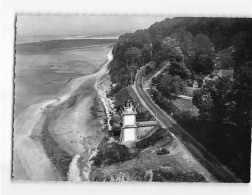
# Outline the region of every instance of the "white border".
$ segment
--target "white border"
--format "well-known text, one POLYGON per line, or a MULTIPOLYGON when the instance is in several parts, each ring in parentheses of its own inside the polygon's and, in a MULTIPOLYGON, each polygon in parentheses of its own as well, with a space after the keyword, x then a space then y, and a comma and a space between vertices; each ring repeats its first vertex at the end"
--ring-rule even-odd
POLYGON ((174 0, 170 1, 166 0, 126 0, 122 1, 116 0, 91 0, 87 1, 83 0, 2 0, 1 3, 1 63, 1 106, 0 111, 1 115, 1 160, 2 164, 1 169, 1 185, 3 194, 62 194, 99 194, 103 195, 108 194, 171 194, 205 194, 203 195, 212 194, 251 194, 252 190, 251 185, 241 184, 198 184, 152 183, 129 183, 125 184, 111 183, 85 183, 79 184, 57 183, 42 183, 28 182, 22 183, 10 181, 11 149, 12 98, 12 87, 14 56, 14 47, 15 13, 36 13, 77 14, 125 14, 146 15, 151 14, 173 16, 218 16, 241 17, 252 17, 252 0, 210 0, 206 1, 200 0, 174 0))

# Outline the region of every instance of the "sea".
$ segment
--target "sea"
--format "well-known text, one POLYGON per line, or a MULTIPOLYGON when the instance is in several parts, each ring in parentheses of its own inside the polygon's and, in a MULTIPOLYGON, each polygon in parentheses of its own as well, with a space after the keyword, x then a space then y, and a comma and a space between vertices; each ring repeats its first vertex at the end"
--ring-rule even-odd
POLYGON ((111 49, 111 45, 116 41, 118 37, 108 36, 86 36, 78 35, 76 36, 17 36, 15 50, 15 64, 14 87, 14 118, 16 117, 31 105, 35 104, 48 99, 56 98, 58 94, 70 80, 86 75, 91 74, 99 70, 102 65, 107 61, 107 54, 111 49))

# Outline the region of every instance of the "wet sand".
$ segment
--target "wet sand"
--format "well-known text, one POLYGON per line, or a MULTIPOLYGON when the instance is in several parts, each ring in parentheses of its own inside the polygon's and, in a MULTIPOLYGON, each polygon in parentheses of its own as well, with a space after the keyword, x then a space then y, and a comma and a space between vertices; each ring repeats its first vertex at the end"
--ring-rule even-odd
POLYGON ((15 56, 16 57, 15 74, 15 99, 14 112, 15 118, 19 116, 21 112, 30 106, 42 101, 57 98, 62 91, 71 80, 92 74, 100 69, 102 64, 106 61, 107 57, 106 55, 109 50, 108 45, 93 45, 91 46, 87 46, 80 49, 71 48, 62 51, 59 49, 51 52, 38 54, 21 54, 17 52, 15 56))
POLYGON ((65 176, 66 167, 62 166, 62 160, 69 159, 65 164, 70 164, 74 156, 78 154, 85 157, 85 153, 90 154, 96 147, 104 135, 101 133, 102 124, 97 120, 92 119, 90 112, 90 108, 93 103, 93 98, 97 96, 97 92, 95 86, 99 78, 106 73, 108 64, 112 59, 111 51, 108 55, 108 60, 99 71, 93 74, 74 79, 67 83, 64 89, 57 98, 37 104, 31 106, 15 120, 14 127, 14 164, 13 170, 14 180, 36 180, 43 181, 66 180, 65 176))

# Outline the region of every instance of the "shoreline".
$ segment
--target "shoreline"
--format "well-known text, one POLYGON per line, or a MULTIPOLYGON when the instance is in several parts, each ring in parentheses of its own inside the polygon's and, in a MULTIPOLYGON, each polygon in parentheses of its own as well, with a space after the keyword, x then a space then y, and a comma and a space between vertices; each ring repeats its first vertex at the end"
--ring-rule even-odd
MULTIPOLYGON (((93 96, 87 99, 89 92, 93 87, 93 91, 95 94, 96 87, 95 87, 100 77, 106 73, 108 64, 112 59, 112 50, 110 50, 107 55, 107 60, 98 71, 92 74, 70 80, 57 98, 39 103, 31 106, 18 116, 14 123, 14 131, 13 164, 15 164, 15 160, 20 162, 21 165, 24 170, 27 177, 23 179, 44 181, 53 180, 62 180, 67 178, 62 178, 62 170, 56 169, 54 164, 48 155, 48 146, 41 139, 50 139, 47 135, 48 132, 52 139, 50 143, 59 149, 69 154, 73 157, 74 151, 76 148, 75 146, 72 153, 66 149, 61 149, 62 145, 68 145, 70 144, 62 141, 67 138, 69 142, 70 135, 65 136, 60 134, 56 135, 54 129, 61 121, 59 120, 69 116, 63 114, 66 110, 70 116, 73 114, 73 119, 78 118, 76 114, 79 108, 79 117, 86 114, 89 115, 89 109, 82 110, 91 102, 93 96), (89 87, 85 94, 81 94, 85 87, 89 87), (30 163, 36 160, 41 163, 30 163), (85 107, 78 106, 79 105, 83 105, 85 107), (55 145, 56 142, 59 146, 55 145), (63 139, 59 139, 60 136, 63 139)), ((13 174, 23 171, 16 170, 14 165, 12 173, 13 174)), ((72 121, 67 121, 69 128, 72 128, 72 121)), ((78 127, 85 127, 86 123, 81 123, 78 127)), ((80 136, 77 143, 82 141, 80 136)), ((87 117, 85 120, 92 123, 87 117)), ((75 152, 76 154, 82 150, 80 149, 75 152)), ((91 136, 83 133, 83 136, 91 136)), ((15 174, 14 176, 14 180, 20 180, 15 178, 15 174)), ((77 124, 78 120, 73 121, 77 124)), ((77 135, 77 132, 72 133, 77 135)), ((57 131, 60 128, 56 128, 57 131)))

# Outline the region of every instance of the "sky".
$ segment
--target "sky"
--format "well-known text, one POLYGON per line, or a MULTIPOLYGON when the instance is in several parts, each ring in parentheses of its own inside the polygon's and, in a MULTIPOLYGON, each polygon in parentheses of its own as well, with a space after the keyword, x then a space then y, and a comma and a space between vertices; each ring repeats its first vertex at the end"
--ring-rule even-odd
POLYGON ((98 16, 86 15, 18 15, 16 25, 17 29, 17 33, 19 36, 26 35, 84 35, 95 34, 118 33, 131 32, 139 29, 143 29, 147 28, 154 23, 163 20, 165 16, 122 16, 116 15, 112 16, 102 15, 98 16))

